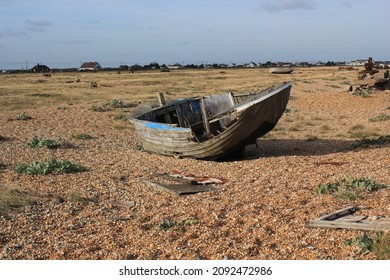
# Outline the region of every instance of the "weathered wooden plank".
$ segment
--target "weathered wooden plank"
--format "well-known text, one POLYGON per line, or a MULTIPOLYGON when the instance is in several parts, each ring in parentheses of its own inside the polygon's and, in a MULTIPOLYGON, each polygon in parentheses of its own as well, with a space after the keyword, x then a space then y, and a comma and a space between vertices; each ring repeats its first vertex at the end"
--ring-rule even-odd
POLYGON ((358 229, 359 230, 372 230, 377 231, 390 230, 390 218, 376 217, 359 216, 351 215, 359 209, 355 206, 351 206, 346 208, 345 208, 329 214, 320 217, 307 223, 307 226, 311 227, 330 228, 358 229))
POLYGON ((160 106, 165 106, 166 104, 166 102, 165 97, 163 92, 159 92, 158 94, 158 98, 160 106))
POLYGON ((390 224, 388 223, 381 223, 380 220, 359 222, 341 221, 312 220, 306 225, 310 227, 330 228, 347 229, 368 230, 379 231, 390 230, 390 224))
POLYGON ((211 191, 215 191, 219 190, 216 187, 208 185, 201 185, 195 184, 197 185, 189 184, 161 184, 153 181, 145 180, 144 181, 145 184, 159 189, 173 193, 180 195, 189 194, 193 194, 201 192, 211 191))
POLYGON ((354 206, 350 206, 346 208, 345 208, 329 214, 320 217, 316 220, 325 220, 329 221, 334 220, 341 217, 352 214, 358 210, 358 207, 354 206))

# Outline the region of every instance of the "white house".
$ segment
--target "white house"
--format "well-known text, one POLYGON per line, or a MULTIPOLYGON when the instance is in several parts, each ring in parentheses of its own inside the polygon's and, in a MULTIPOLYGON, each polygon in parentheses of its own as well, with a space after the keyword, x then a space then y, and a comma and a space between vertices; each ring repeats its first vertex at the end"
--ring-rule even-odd
POLYGON ((81 71, 97 71, 102 69, 102 66, 97 62, 84 62, 80 67, 78 70, 81 71))

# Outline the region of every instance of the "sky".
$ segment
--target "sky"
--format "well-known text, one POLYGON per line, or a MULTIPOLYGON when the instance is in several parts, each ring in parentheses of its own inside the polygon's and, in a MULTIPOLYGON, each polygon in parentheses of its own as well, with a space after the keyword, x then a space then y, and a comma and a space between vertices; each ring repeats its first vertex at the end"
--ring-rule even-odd
POLYGON ((39 63, 55 68, 79 67, 82 61, 97 61, 104 67, 117 67, 122 64, 132 65, 136 63, 142 65, 154 62, 165 64, 238 63, 276 61, 293 62, 306 61, 310 62, 347 61, 371 57, 375 60, 390 60, 389 18, 390 12, 390 0, 205 0, 26 0, 0 0, 0 69, 28 69, 39 63))

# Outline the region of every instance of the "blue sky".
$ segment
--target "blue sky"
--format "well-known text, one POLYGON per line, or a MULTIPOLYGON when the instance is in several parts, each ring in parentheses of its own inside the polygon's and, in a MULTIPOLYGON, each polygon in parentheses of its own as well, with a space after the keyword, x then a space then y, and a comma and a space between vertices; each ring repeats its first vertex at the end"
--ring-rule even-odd
POLYGON ((390 1, 385 0, 233 0, 78 0, 0 0, 0 69, 20 69, 27 64, 29 69, 37 63, 45 64, 51 67, 78 67, 82 61, 99 61, 103 67, 114 66, 124 63, 131 65, 135 63, 148 64, 155 61, 161 64, 182 63, 235 63, 277 61, 332 61, 361 59, 371 56, 376 60, 390 60, 390 48, 389 29, 390 1))

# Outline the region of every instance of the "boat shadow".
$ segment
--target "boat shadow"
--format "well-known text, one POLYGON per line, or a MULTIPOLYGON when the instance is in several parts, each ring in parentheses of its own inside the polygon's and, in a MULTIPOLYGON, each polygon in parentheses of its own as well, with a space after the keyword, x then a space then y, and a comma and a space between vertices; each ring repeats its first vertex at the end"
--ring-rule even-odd
POLYGON ((366 149, 381 148, 381 146, 369 147, 354 149, 353 145, 356 141, 348 140, 320 139, 311 141, 303 139, 257 139, 257 145, 250 145, 246 147, 244 152, 233 155, 220 161, 240 161, 251 160, 264 157, 298 156, 311 156, 326 155, 340 152, 355 151, 362 149, 366 149))

